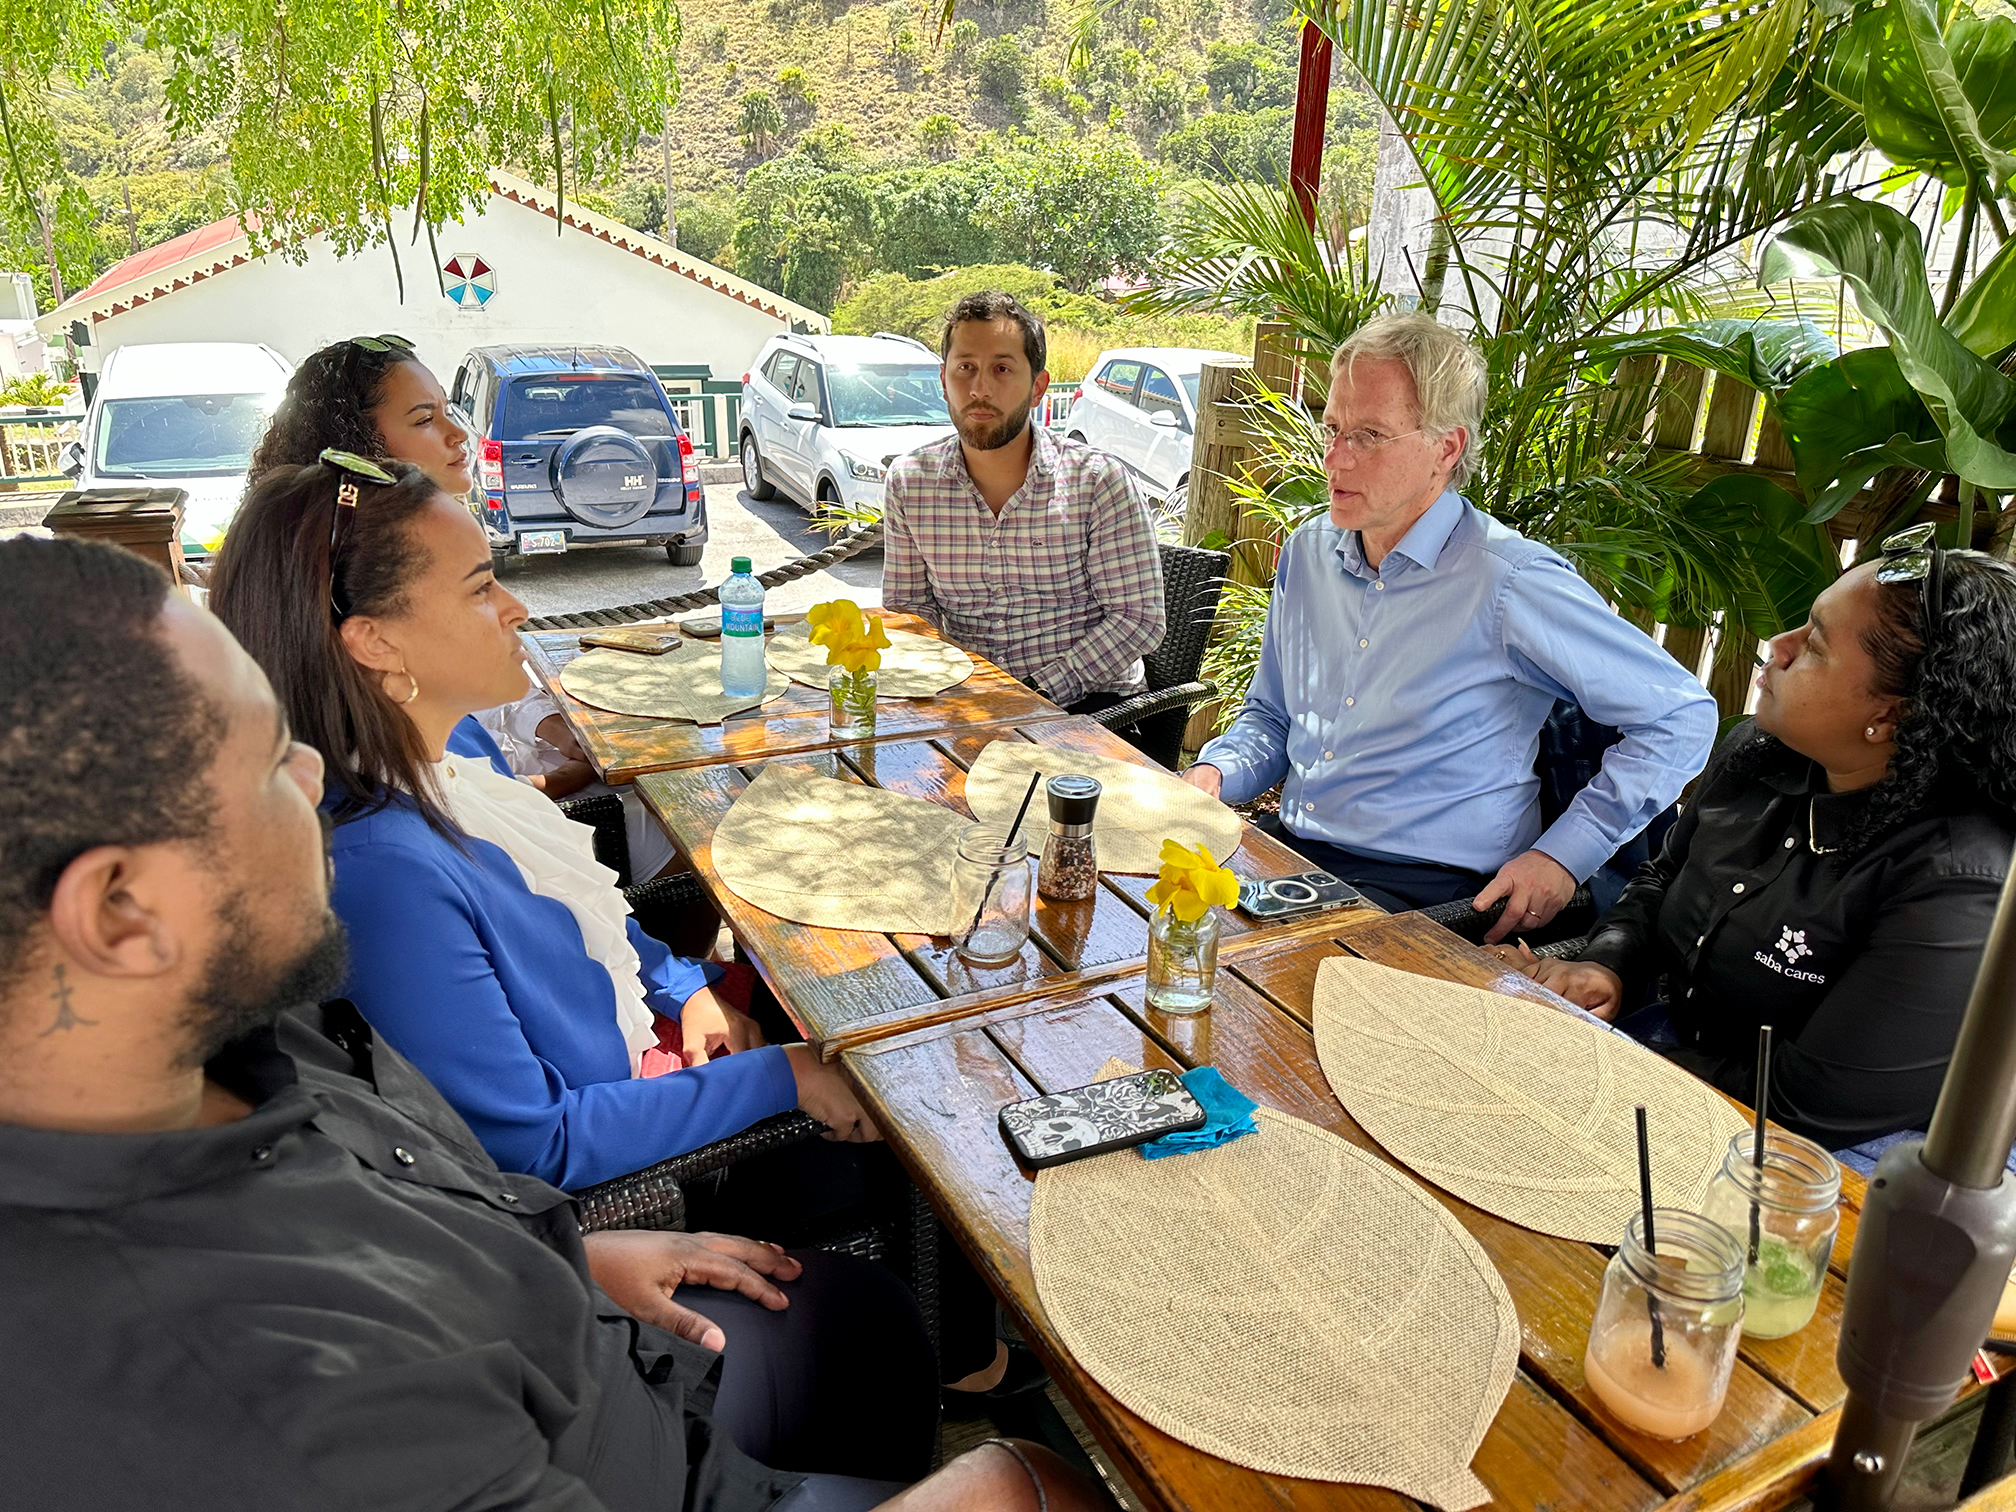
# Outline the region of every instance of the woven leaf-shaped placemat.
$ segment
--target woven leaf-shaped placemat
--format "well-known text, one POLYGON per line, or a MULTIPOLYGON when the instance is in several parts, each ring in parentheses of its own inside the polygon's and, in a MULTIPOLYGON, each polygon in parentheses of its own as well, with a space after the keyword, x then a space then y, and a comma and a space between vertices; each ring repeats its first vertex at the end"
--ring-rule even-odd
POLYGON ((711 848, 712 863, 725 885, 740 897, 780 917, 811 925, 892 933, 949 934, 953 928, 952 867, 963 816, 927 801, 782 766, 767 766, 740 796, 716 829, 711 848))
POLYGON ((1510 1296, 1483 1250, 1433 1197, 1386 1163, 1307 1123, 1261 1108, 1256 1134, 1183 1157, 1148 1162, 1132 1149, 1043 1170, 1038 1176, 1031 1216, 1031 1258, 1041 1305, 1072 1356, 1113 1396, 1160 1430, 1206 1452, 1264 1473, 1387 1486, 1452 1511, 1486 1502, 1489 1492, 1467 1467, 1513 1380, 1521 1330, 1510 1296))
MULTIPOLYGON (((955 646, 933 638, 899 630, 886 631, 891 645, 881 652, 881 665, 877 672, 877 698, 931 697, 970 678, 976 667, 970 656, 955 646)), ((810 644, 807 624, 781 627, 767 645, 768 664, 796 681, 822 690, 829 686, 830 671, 826 647, 810 644)))
MULTIPOLYGON (((1087 775, 1103 784, 1092 831, 1100 870, 1115 873, 1153 874, 1159 870, 1161 844, 1171 838, 1189 847, 1204 847, 1222 864, 1241 844, 1241 820, 1222 803, 1159 768, 1122 759, 1092 755, 1013 739, 997 739, 985 747, 967 775, 965 799, 976 819, 1008 826, 1020 804, 1032 771, 1041 771, 1045 778, 1066 774, 1087 775)), ((1030 812, 1030 826, 1040 829, 1045 809, 1040 790, 1030 812)))
POLYGON ((1655 1203, 1696 1212, 1732 1136, 1746 1127, 1735 1109, 1706 1084, 1623 1036, 1539 1003, 1342 956, 1320 965, 1313 999, 1319 1060, 1334 1093, 1358 1123, 1398 1161, 1456 1197, 1522 1226, 1569 1239, 1613 1245, 1640 1204, 1633 1105, 1648 1106, 1655 1203))
POLYGON ((769 669, 762 694, 754 696, 729 695, 721 687, 719 655, 708 650, 685 651, 657 658, 625 651, 598 649, 583 654, 560 670, 559 680, 568 693, 583 703, 621 714, 715 724, 736 713, 777 699, 791 686, 787 676, 769 669))

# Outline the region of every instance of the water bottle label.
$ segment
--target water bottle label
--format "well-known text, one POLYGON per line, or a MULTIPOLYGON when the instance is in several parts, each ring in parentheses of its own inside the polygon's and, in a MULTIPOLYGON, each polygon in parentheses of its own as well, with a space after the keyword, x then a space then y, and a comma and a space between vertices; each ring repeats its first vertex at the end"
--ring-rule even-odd
POLYGON ((763 612, 761 606, 734 607, 724 605, 722 613, 724 635, 761 637, 763 630, 763 612))

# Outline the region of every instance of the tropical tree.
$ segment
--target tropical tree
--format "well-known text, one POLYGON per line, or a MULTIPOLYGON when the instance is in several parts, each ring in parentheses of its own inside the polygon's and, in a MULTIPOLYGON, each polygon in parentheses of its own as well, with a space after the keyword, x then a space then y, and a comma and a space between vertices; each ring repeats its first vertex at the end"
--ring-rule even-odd
POLYGON ((489 195, 489 172, 499 162, 546 162, 563 197, 573 182, 615 178, 645 131, 658 131, 680 88, 674 58, 680 28, 672 0, 598 0, 588 18, 566 0, 419 0, 360 9, 344 0, 291 0, 279 9, 257 0, 0 0, 0 138, 6 153, 3 207, 9 222, 33 225, 58 282, 89 224, 90 205, 64 170, 50 125, 53 91, 89 77, 118 41, 139 30, 166 56, 170 130, 180 140, 214 125, 227 136, 232 198, 256 250, 301 255, 309 236, 323 235, 346 256, 381 240, 399 265, 394 219, 411 215, 406 242, 480 207, 489 195))
MULTIPOLYGON (((1741 250, 1799 210, 1847 192, 1836 158, 1861 140, 1855 113, 1826 91, 1807 59, 1823 55, 1850 20, 1804 0, 1626 0, 1607 6, 1502 6, 1486 0, 1316 0, 1313 14, 1399 127, 1435 205, 1436 239, 1413 273, 1412 301, 1469 331, 1485 352, 1491 375, 1481 469, 1469 495, 1508 523, 1563 550, 1598 587, 1644 623, 1704 624, 1717 615, 1762 635, 1796 622, 1834 570, 1825 538, 1796 505, 1743 479, 1700 491, 1691 472, 1649 447, 1633 410, 1611 384, 1623 355, 1671 350, 1721 371, 1769 360, 1768 382, 1783 385, 1836 353, 1813 328, 1756 318, 1762 301, 1743 270, 1741 250), (1736 313, 1738 324, 1703 324, 1736 313)), ((1364 318, 1373 270, 1353 269, 1301 230, 1284 194, 1248 191, 1199 196, 1158 270, 1161 300, 1173 307, 1242 309, 1287 320, 1312 353, 1325 351, 1364 318)), ((1319 442, 1306 414, 1274 402, 1258 424, 1277 527, 1321 504, 1319 442)), ((1265 596, 1245 606, 1252 632, 1265 596)))
POLYGON ((986 207, 995 223, 998 247, 1009 259, 1054 270, 1071 290, 1082 292, 1115 273, 1133 274, 1146 269, 1161 239, 1157 172, 1128 141, 1108 133, 1079 143, 1067 143, 1004 161, 995 174, 986 207))
POLYGON ((965 131, 956 117, 941 112, 928 115, 918 124, 917 133, 919 146, 931 158, 942 161, 952 158, 965 131))
MULTIPOLYGON (((1844 199, 1798 215, 1765 251, 1760 276, 1767 284, 1802 279, 1838 280, 1887 344, 1847 353, 1770 394, 1810 503, 1807 519, 1827 520, 1872 482, 1879 528, 1868 533, 1872 542, 1919 510, 1934 479, 1946 473, 1959 480, 1960 517, 1951 538, 1972 541, 1976 501, 2016 489, 2016 258, 2009 235, 2016 161, 2016 21, 2006 6, 1989 15, 1936 9, 1928 0, 1883 0, 1837 30, 1815 71, 1831 102, 1851 115, 1871 146, 1897 168, 1884 183, 1895 195, 1936 189, 1959 224, 1943 291, 1933 290, 1919 227, 1887 202, 1844 199)), ((1994 546, 2004 556, 2016 555, 2016 502, 1995 520, 1994 546)))
POLYGON ((784 130, 785 122, 774 97, 767 90, 749 90, 741 96, 738 107, 738 132, 743 145, 764 159, 771 155, 776 139, 784 130))

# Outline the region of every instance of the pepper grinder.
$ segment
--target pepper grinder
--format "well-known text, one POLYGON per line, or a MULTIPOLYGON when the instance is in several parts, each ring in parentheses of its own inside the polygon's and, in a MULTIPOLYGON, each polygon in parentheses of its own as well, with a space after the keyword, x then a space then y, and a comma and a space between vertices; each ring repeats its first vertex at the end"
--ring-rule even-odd
POLYGON ((1080 901, 1091 897, 1096 889, 1098 872, 1092 825, 1102 788, 1098 781, 1084 775, 1069 774, 1050 778, 1045 787, 1050 822, 1038 873, 1038 892, 1045 897, 1061 901, 1080 901))

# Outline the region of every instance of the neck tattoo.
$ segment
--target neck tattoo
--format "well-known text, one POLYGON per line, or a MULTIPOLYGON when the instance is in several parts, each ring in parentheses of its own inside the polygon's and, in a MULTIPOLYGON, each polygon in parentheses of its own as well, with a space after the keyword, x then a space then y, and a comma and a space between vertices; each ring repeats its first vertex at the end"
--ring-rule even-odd
POLYGON ((37 1038, 46 1037, 59 1031, 67 1031, 79 1026, 96 1027, 97 1021, 81 1017, 72 1006, 73 989, 67 982, 65 965, 59 963, 54 967, 55 989, 49 996, 56 1005, 56 1014, 53 1022, 37 1038))

